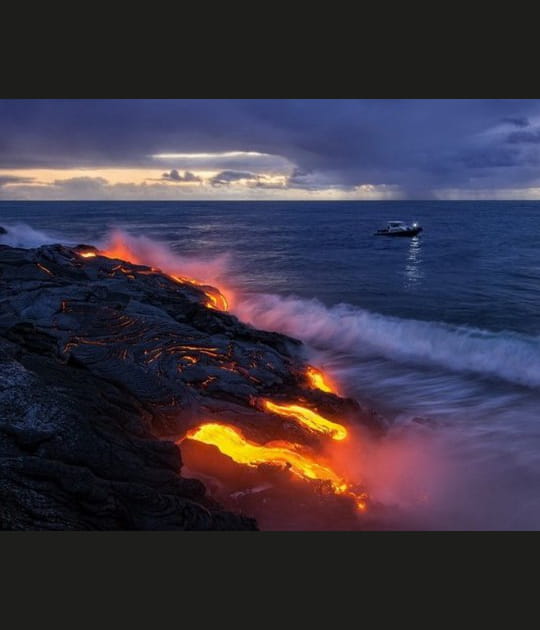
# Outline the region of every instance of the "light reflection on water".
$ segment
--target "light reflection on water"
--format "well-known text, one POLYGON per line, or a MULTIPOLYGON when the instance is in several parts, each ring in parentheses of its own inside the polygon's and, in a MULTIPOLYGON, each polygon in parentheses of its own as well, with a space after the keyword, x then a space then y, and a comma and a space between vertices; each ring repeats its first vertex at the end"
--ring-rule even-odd
POLYGON ((421 284, 424 277, 421 241, 420 237, 416 236, 411 238, 408 250, 404 275, 404 288, 407 290, 418 288, 421 284))

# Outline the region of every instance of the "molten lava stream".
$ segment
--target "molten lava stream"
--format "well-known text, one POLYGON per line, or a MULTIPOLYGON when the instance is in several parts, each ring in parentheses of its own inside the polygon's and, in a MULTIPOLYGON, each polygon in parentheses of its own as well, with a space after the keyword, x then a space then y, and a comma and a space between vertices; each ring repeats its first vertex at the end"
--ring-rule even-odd
POLYGON ((227 311, 229 307, 228 302, 224 295, 220 292, 216 290, 216 293, 205 292, 205 294, 208 298, 210 302, 206 304, 210 308, 214 308, 218 310, 227 311))
POLYGON ((228 301, 225 297, 219 290, 215 288, 195 280, 181 276, 175 275, 171 275, 170 277, 180 284, 190 284, 199 288, 205 294, 208 299, 206 306, 210 308, 223 311, 227 311, 229 307, 228 301))
POLYGON ((259 445, 245 438, 238 428, 217 423, 206 423, 188 432, 185 439, 189 439, 217 447, 222 454, 227 456, 237 463, 252 467, 256 467, 262 464, 272 464, 288 469, 297 476, 303 479, 324 481, 329 482, 330 486, 335 494, 349 496, 355 500, 357 508, 362 511, 366 509, 366 497, 365 493, 356 494, 350 490, 349 484, 327 465, 319 462, 313 457, 299 451, 300 446, 295 444, 280 441, 259 445))
POLYGON ((265 399, 263 402, 265 409, 282 416, 293 418, 311 431, 328 435, 335 440, 344 440, 347 436, 347 430, 344 426, 329 420, 309 409, 295 404, 277 404, 265 399))
POLYGON ((306 375, 312 387, 328 393, 336 393, 335 389, 328 383, 325 376, 322 371, 315 368, 309 365, 306 371, 306 375))

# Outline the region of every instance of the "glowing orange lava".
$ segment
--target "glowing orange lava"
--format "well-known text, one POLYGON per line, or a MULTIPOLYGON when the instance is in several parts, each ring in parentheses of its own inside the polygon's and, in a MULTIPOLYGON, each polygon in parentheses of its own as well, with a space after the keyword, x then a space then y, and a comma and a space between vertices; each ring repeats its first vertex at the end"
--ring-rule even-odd
POLYGON ((220 292, 216 290, 216 292, 212 293, 205 291, 205 294, 208 298, 210 302, 206 304, 210 308, 214 308, 218 310, 227 311, 228 309, 228 302, 224 295, 220 292))
POLYGON ((224 295, 219 290, 192 279, 184 277, 185 276, 172 275, 171 278, 182 284, 190 284, 196 286, 201 290, 202 290, 208 299, 206 306, 213 309, 227 311, 229 307, 228 302, 224 295))
MULTIPOLYGON (((194 279, 174 274, 165 274, 175 281, 181 284, 189 284, 197 287, 204 293, 207 298, 205 306, 216 310, 227 311, 229 307, 228 301, 222 293, 216 288, 205 284, 194 279)), ((103 256, 142 265, 146 264, 126 241, 120 233, 114 233, 107 248, 99 253, 103 256)), ((89 257, 90 254, 80 254, 85 257, 89 257)), ((152 271, 159 271, 156 268, 152 271)))
POLYGON ((354 498, 357 508, 362 511, 366 509, 367 494, 363 493, 356 494, 350 490, 349 484, 327 465, 318 462, 311 456, 301 452, 299 445, 282 441, 270 442, 264 445, 257 444, 245 438, 238 428, 218 423, 205 423, 188 432, 186 438, 217 447, 221 453, 229 457, 237 463, 252 467, 256 467, 262 464, 272 464, 287 469, 298 477, 309 480, 317 480, 329 482, 330 486, 335 494, 350 496, 354 498))
MULTIPOLYGON (((210 422, 190 430, 184 438, 215 446, 223 454, 239 464, 255 467, 265 464, 272 464, 290 472, 303 480, 321 481, 336 495, 346 496, 355 501, 358 511, 367 510, 367 493, 352 491, 353 486, 330 467, 327 462, 298 444, 282 441, 269 442, 265 444, 258 444, 247 439, 237 427, 210 422)), ((297 404, 279 404, 263 399, 264 410, 292 419, 309 430, 338 441, 347 438, 348 430, 342 425, 331 421, 312 410, 297 404)), ((197 280, 177 274, 176 267, 183 266, 175 261, 170 264, 166 253, 161 263, 167 270, 166 276, 178 283, 191 285, 203 292, 206 297, 205 307, 226 312, 229 308, 229 301, 220 290, 197 280)), ((143 260, 145 249, 141 255, 120 233, 114 233, 106 248, 98 253, 87 251, 78 253, 82 258, 92 258, 98 255, 138 265, 147 265, 148 261, 143 260)), ((201 354, 222 360, 216 349, 195 346, 182 346, 178 370, 184 370, 201 361, 201 354), (184 351, 198 351, 192 355, 184 351)), ((335 393, 335 389, 330 385, 322 372, 308 365, 306 376, 311 386, 324 392, 335 393)), ((140 273, 165 273, 153 266, 150 271, 142 269, 135 272, 120 265, 112 270, 119 270, 131 278, 140 273)), ((163 349, 158 349, 148 357, 149 364, 158 359, 163 349)), ((216 377, 211 376, 202 381, 201 386, 206 388, 216 377)), ((231 371, 235 370, 222 361, 222 369, 231 371)), ((51 271, 39 265, 37 266, 45 272, 52 275, 51 271)), ((91 343, 80 339, 78 343, 91 343)))
POLYGON ((334 389, 328 384, 323 373, 319 370, 311 366, 308 366, 306 374, 313 388, 321 390, 328 393, 335 393, 334 389))
POLYGON ((309 409, 295 404, 277 404, 265 399, 263 402, 265 409, 283 416, 295 418, 298 422, 312 431, 328 435, 335 440, 344 440, 347 436, 347 430, 344 426, 329 420, 309 409))

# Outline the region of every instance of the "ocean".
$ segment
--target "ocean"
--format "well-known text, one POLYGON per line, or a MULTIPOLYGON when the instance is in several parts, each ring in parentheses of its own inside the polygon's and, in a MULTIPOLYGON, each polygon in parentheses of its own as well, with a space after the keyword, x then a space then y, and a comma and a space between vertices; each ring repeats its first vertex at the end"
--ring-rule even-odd
POLYGON ((447 202, 433 201, 327 202, 0 202, 0 222, 11 234, 0 241, 28 247, 47 242, 100 244, 115 227, 139 238, 152 239, 185 259, 206 260, 212 276, 200 280, 217 281, 234 293, 232 312, 260 327, 290 334, 306 342, 312 362, 328 372, 344 395, 354 396, 392 421, 387 437, 357 453, 364 477, 376 499, 400 512, 404 528, 437 529, 540 529, 540 202, 509 201, 447 202), (372 235, 389 220, 417 221, 425 228, 420 237, 393 239, 372 235))

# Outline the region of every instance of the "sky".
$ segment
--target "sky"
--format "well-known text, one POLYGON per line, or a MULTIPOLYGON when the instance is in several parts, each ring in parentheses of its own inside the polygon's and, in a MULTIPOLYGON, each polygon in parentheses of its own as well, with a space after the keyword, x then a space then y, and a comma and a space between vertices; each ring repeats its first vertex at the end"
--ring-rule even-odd
POLYGON ((0 200, 178 200, 201 199, 215 200, 392 199, 540 199, 540 100, 494 99, 430 100, 426 99, 310 100, 297 99, 185 100, 164 99, 62 100, 0 100, 0 200))

